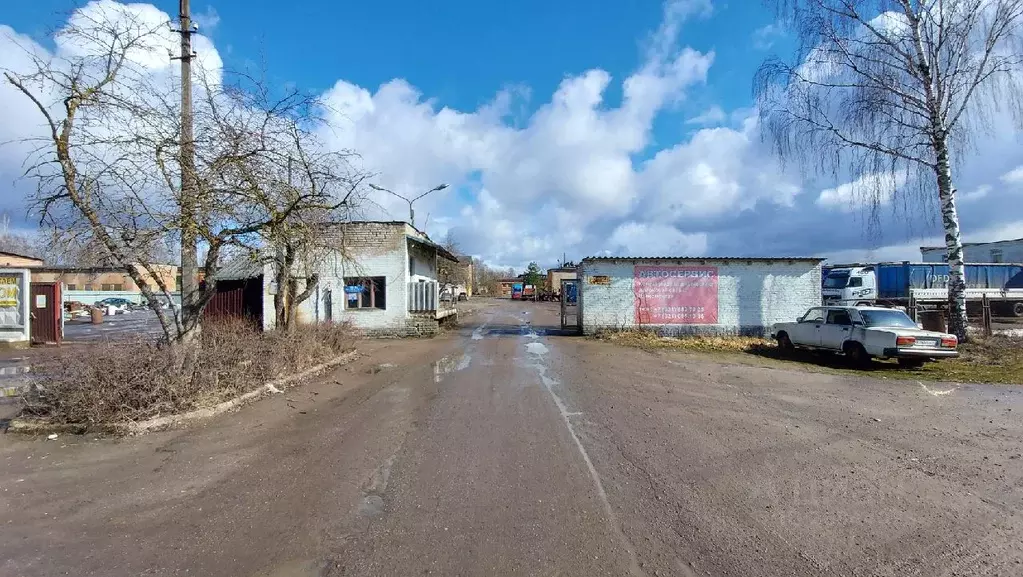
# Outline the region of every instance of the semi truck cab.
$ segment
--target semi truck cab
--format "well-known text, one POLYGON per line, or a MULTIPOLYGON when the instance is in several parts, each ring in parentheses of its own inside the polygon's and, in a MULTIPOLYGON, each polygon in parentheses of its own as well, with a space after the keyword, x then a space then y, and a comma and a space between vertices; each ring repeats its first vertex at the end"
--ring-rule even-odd
POLYGON ((877 299, 877 281, 874 266, 858 267, 836 268, 830 270, 823 282, 822 293, 823 300, 825 305, 837 306, 841 305, 852 306, 871 303, 877 299))

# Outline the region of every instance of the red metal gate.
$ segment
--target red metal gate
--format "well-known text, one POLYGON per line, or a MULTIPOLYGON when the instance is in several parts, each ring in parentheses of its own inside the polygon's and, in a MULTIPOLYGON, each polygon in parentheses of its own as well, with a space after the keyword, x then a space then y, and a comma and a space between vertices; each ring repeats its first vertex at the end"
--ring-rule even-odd
POLYGON ((32 344, 60 344, 62 337, 62 328, 61 324, 62 308, 60 289, 58 283, 41 283, 33 282, 30 290, 31 300, 30 307, 31 316, 30 332, 32 344))
POLYGON ((236 289, 222 290, 218 290, 207 305, 204 311, 205 316, 211 318, 244 318, 244 291, 241 287, 236 289))

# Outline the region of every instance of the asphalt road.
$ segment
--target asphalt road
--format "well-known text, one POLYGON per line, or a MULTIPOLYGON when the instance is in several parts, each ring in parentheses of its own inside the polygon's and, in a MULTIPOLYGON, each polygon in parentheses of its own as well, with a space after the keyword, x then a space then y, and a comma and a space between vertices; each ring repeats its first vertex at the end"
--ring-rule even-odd
POLYGON ((319 380, 185 430, 117 441, 67 436, 50 441, 4 436, 0 442, 0 575, 215 575, 219 576, 452 575, 1023 575, 1023 424, 1023 394, 1010 387, 935 385, 764 368, 680 353, 650 353, 557 334, 553 304, 502 303, 479 309, 462 330, 432 340, 368 342, 361 347, 368 356, 319 380))

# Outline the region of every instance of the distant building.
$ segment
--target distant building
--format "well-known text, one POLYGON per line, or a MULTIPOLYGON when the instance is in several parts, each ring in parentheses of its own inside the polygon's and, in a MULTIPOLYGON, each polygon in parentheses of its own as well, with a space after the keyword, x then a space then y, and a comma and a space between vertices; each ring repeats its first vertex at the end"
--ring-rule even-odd
POLYGON ((577 267, 572 263, 566 263, 560 267, 548 269, 545 280, 545 290, 549 293, 560 294, 562 280, 573 280, 577 278, 577 267))
MULTIPOLYGON (((1007 240, 984 243, 964 243, 964 261, 971 263, 1023 263, 1023 238, 1020 239, 1007 240)), ((943 246, 933 247, 920 247, 923 262, 947 262, 947 248, 943 246)))
POLYGON ((44 265, 43 259, 38 258, 5 251, 0 251, 0 268, 37 268, 44 265))
POLYGON ((500 294, 495 296, 506 298, 510 298, 512 295, 512 288, 514 284, 523 282, 521 278, 506 278, 498 281, 500 289, 500 294))
MULTIPOLYGON (((141 293, 141 289, 122 267, 40 267, 32 268, 32 282, 52 282, 63 283, 67 291, 91 291, 141 293)), ((180 281, 180 270, 177 265, 165 264, 149 265, 155 276, 140 264, 134 264, 134 268, 142 277, 147 286, 154 291, 162 292, 160 280, 169 292, 177 292, 180 281)), ((72 300, 74 295, 68 295, 72 300)))
MULTIPOLYGON (((322 232, 329 248, 325 255, 315 266, 315 271, 297 270, 293 273, 299 294, 305 290, 305 278, 315 272, 320 278, 311 295, 297 307, 297 323, 311 323, 347 321, 367 334, 378 336, 416 336, 436 333, 442 320, 457 315, 453 302, 441 299, 438 268, 458 265, 458 258, 433 241, 423 232, 404 222, 392 221, 358 221, 328 225, 322 232)), ((226 298, 216 307, 219 315, 257 318, 264 329, 273 329, 276 323, 273 304, 276 292, 273 265, 242 261, 228 265, 216 275, 218 292, 237 291, 237 299, 226 298), (262 291, 258 296, 250 291, 262 291)))

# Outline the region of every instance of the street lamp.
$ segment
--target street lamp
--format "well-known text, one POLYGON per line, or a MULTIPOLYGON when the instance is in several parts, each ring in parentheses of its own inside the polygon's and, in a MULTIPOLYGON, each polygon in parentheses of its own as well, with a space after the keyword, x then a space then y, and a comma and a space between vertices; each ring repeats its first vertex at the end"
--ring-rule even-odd
POLYGON ((431 193, 437 191, 442 190, 448 187, 448 184, 441 184, 415 197, 410 199, 406 197, 387 189, 371 183, 369 183, 369 187, 375 190, 389 193, 406 201, 409 205, 409 209, 410 225, 414 226, 414 216, 413 203, 431 193))

